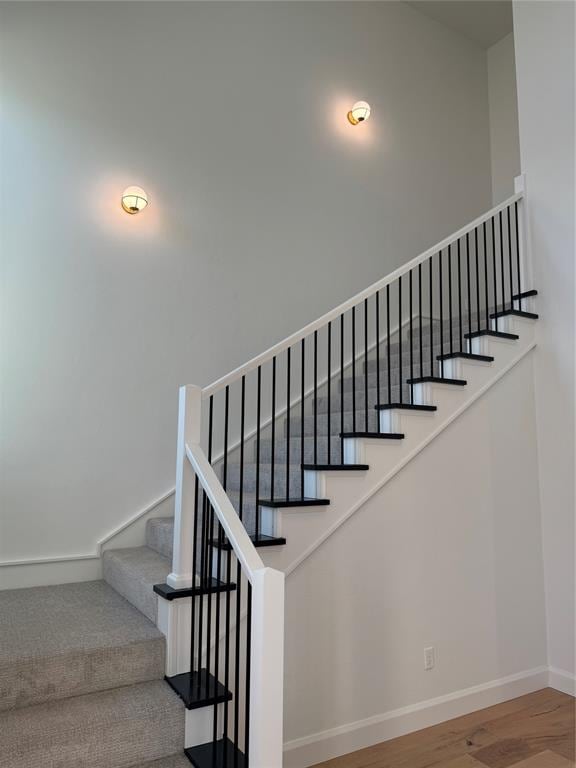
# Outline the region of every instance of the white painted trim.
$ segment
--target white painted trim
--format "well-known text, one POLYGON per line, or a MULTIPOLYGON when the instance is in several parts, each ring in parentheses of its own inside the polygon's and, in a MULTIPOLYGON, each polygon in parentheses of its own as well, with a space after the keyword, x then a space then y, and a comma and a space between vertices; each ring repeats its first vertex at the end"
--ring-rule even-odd
POLYGON ((123 522, 123 523, 110 531, 104 537, 97 541, 93 552, 65 555, 65 554, 39 558, 25 558, 17 560, 8 560, 0 561, 0 567, 23 566, 35 565, 86 560, 100 559, 104 545, 159 506, 175 494, 175 489, 170 489, 146 506, 123 522))
POLYGON ((214 510, 230 544, 248 579, 253 583, 255 574, 265 570, 264 564, 231 502, 203 451, 200 445, 193 443, 185 446, 186 454, 191 465, 214 510))
POLYGON ((566 671, 553 667, 549 667, 549 687, 575 697, 576 695, 576 675, 566 671))
POLYGON ((350 508, 346 514, 339 519, 310 545, 304 552, 285 569, 286 578, 293 572, 344 523, 414 458, 437 437, 454 421, 501 379, 529 353, 535 348, 537 342, 532 342, 492 379, 482 387, 459 408, 455 411, 445 420, 425 439, 362 497, 350 508))
POLYGON ((203 398, 207 398, 246 375, 253 370, 267 362, 288 348, 296 344, 306 337, 325 326, 330 322, 393 282, 479 226, 515 202, 523 199, 523 193, 519 191, 469 224, 444 239, 413 259, 319 318, 262 353, 201 390, 203 398))
POLYGON ((548 667, 541 666, 410 705, 290 741, 284 744, 284 768, 303 768, 384 741, 413 732, 546 687, 548 683, 548 667))

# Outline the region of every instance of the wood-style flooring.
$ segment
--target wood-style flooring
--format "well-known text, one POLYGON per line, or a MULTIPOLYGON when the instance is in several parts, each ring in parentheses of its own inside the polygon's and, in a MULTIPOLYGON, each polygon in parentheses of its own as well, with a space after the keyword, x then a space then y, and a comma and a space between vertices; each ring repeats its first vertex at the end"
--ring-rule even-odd
POLYGON ((319 764, 317 768, 408 768, 575 768, 575 700, 570 696, 548 688, 474 713, 319 764))

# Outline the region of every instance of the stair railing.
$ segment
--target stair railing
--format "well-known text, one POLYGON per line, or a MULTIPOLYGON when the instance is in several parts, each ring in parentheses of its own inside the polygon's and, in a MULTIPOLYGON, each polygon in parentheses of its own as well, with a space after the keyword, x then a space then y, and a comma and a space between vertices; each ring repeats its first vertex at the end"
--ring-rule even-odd
MULTIPOLYGON (((281 768, 283 586, 281 573, 265 568, 255 548, 285 544, 277 525, 274 509, 329 503, 316 497, 311 479, 314 471, 350 467, 349 438, 371 434, 395 438, 393 413, 396 408, 422 407, 416 385, 450 375, 450 361, 463 356, 480 356, 477 341, 490 332, 502 335, 509 312, 521 311, 528 294, 523 288, 530 276, 525 222, 524 179, 519 177, 514 195, 360 293, 202 390, 191 386, 181 389, 174 561, 169 584, 177 590, 197 583, 202 589, 227 589, 224 627, 209 613, 211 601, 196 611, 193 599, 191 620, 192 670, 213 669, 217 686, 221 674, 227 692, 233 667, 236 685, 241 685, 242 663, 231 664, 226 646, 236 631, 235 650, 249 646, 246 659, 247 693, 235 714, 235 737, 242 717, 247 725, 243 743, 233 740, 233 748, 246 750, 251 768, 281 768), (225 648, 223 658, 216 647, 221 634, 225 648), (236 609, 229 609, 234 585, 236 609), (202 646, 203 631, 208 639, 206 652, 202 646), (247 578, 247 588, 241 587, 240 576, 247 578)), ((224 714, 224 736, 229 735, 228 704, 224 714)), ((214 743, 219 739, 218 725, 214 724, 214 743)))
POLYGON ((202 391, 199 387, 185 386, 180 389, 179 406, 173 571, 167 579, 169 592, 160 593, 173 609, 168 620, 168 641, 167 680, 181 697, 189 710, 211 710, 210 722, 195 723, 186 729, 186 753, 193 764, 232 768, 280 768, 282 762, 284 599, 284 573, 265 567, 210 462, 212 447, 205 453, 200 444, 202 391), (176 598, 192 598, 186 604, 176 598))

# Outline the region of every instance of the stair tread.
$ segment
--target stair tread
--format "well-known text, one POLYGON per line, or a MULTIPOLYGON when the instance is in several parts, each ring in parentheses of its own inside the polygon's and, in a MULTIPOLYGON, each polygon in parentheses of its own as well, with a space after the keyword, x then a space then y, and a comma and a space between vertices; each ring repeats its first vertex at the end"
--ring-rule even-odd
POLYGON ((0 615, 4 617, 0 624, 0 710, 22 707, 150 680, 163 678, 165 638, 152 623, 103 580, 51 586, 0 591, 0 615))
POLYGON ((180 751, 184 742, 184 710, 181 703, 163 679, 55 701, 5 712, 2 716, 3 737, 0 746, 0 764, 16 768, 24 768, 48 762, 62 768, 76 768, 80 765, 86 765, 86 755, 90 757, 90 765, 100 765, 115 768, 142 764, 174 755, 180 751))
POLYGON ((494 362, 494 357, 489 355, 485 355, 472 353, 468 352, 453 352, 437 356, 437 360, 444 361, 452 359, 468 359, 481 361, 486 362, 494 362))
POLYGON ((342 437, 345 439, 352 438, 373 438, 384 439, 401 440, 405 438, 405 435, 402 433, 393 433, 371 432, 367 432, 358 431, 354 432, 342 433, 342 437))
MULTIPOLYGON (((250 534, 250 538, 255 547, 281 546, 286 544, 286 539, 282 537, 271 536, 266 534, 259 534, 257 537, 256 534, 250 534)), ((219 541, 215 539, 211 542, 213 547, 221 548, 228 551, 231 547, 227 540, 219 541)))
POLYGON ((333 463, 329 464, 303 464, 302 467, 305 471, 347 471, 368 470, 370 465, 364 464, 342 464, 333 463))
POLYGON ((462 379, 449 378, 445 377, 437 376, 423 376, 421 377, 416 377, 412 379, 408 379, 407 383, 412 385, 420 383, 435 383, 451 385, 458 386, 463 386, 467 385, 467 381, 462 379))
POLYGON ((535 320, 539 318, 538 314, 526 311, 515 309, 506 309, 490 314, 490 318, 495 319, 501 317, 512 316, 516 316, 535 320))
POLYGON ((183 701, 187 709, 195 709, 219 703, 223 703, 232 699, 232 693, 206 669, 202 669, 194 673, 187 672, 164 678, 167 682, 183 701))
POLYGON ((221 739, 215 743, 211 742, 186 749, 185 753, 193 766, 196 768, 224 768, 225 765, 231 768, 244 768, 247 764, 243 753, 239 750, 237 750, 229 739, 221 739))
POLYGON ((408 403, 391 403, 387 404, 382 404, 375 406, 376 410, 385 410, 396 409, 405 410, 424 411, 431 412, 437 410, 437 406, 433 405, 423 405, 408 403))
POLYGON ((212 578, 207 581, 190 588, 174 588, 165 583, 154 585, 153 589, 156 594, 169 601, 176 599, 233 591, 236 589, 236 584, 224 582, 214 578, 212 578))
POLYGON ((464 338, 475 338, 485 336, 514 340, 520 339, 518 335, 513 333, 505 332, 498 331, 485 329, 486 330, 475 331, 468 333, 464 334, 464 338))
POLYGON ((157 614, 157 598, 153 591, 154 584, 165 583, 171 569, 170 560, 147 547, 141 547, 106 550, 103 554, 103 572, 105 580, 118 592, 148 617, 151 621, 155 622, 157 614))
POLYGON ((325 506, 330 504, 329 499, 322 499, 303 497, 297 497, 299 498, 281 499, 259 499, 258 502, 260 506, 276 508, 304 507, 307 506, 325 506))

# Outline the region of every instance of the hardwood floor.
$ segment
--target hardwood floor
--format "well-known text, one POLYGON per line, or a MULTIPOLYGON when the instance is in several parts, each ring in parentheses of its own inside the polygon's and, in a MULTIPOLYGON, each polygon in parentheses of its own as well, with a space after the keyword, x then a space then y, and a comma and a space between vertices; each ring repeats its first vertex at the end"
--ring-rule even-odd
POLYGON ((575 700, 570 696, 548 688, 531 694, 392 740, 319 764, 314 768, 510 768, 575 768, 575 700))

